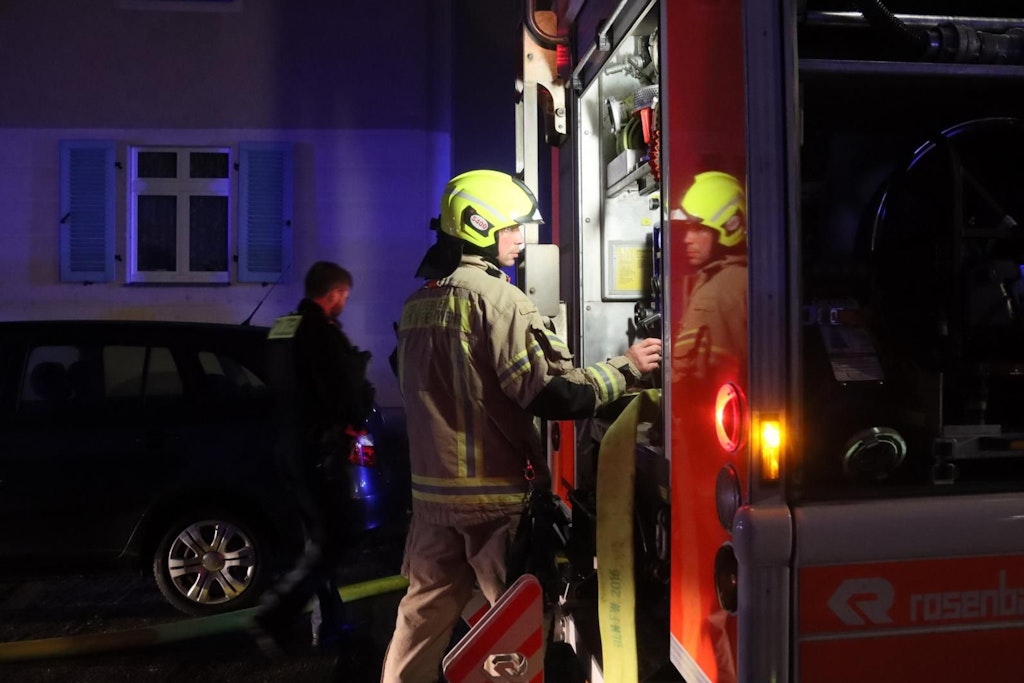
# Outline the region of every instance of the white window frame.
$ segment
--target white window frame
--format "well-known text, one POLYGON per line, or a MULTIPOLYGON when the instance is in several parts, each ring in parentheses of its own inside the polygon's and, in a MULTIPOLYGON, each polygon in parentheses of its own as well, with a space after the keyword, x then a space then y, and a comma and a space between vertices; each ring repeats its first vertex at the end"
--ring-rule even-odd
POLYGON ((232 264, 233 214, 234 192, 231 185, 234 156, 231 146, 165 146, 138 145, 129 147, 127 253, 126 282, 134 284, 229 284, 232 264), (140 271, 138 265, 138 196, 149 195, 176 195, 177 202, 176 271, 140 271), (189 198, 193 196, 222 196, 227 198, 227 233, 225 243, 225 269, 221 271, 190 271, 189 266, 189 198), (177 178, 138 178, 138 157, 140 152, 175 152, 177 156, 177 178), (189 178, 189 159, 192 152, 212 153, 211 152, 228 154, 228 178, 189 178))

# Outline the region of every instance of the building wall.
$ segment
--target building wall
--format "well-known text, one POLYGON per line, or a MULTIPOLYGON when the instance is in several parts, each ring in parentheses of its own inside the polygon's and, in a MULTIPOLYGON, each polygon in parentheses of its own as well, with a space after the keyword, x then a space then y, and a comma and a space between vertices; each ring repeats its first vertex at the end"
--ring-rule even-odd
POLYGON ((426 229, 445 181, 454 173, 481 165, 514 172, 513 77, 514 2, 495 2, 487 13, 468 0, 393 0, 383 17, 375 4, 305 0, 88 0, 4 0, 0 10, 0 216, 0 318, 137 318, 241 322, 256 310, 252 323, 266 324, 298 303, 303 272, 315 259, 337 260, 352 271, 356 286, 341 320, 355 343, 374 352, 371 374, 384 407, 402 403, 387 363, 403 298, 419 284, 412 275, 433 235, 426 229), (117 279, 113 284, 61 284, 58 275, 58 143, 65 138, 118 140, 118 159, 125 169, 129 145, 236 145, 240 141, 289 141, 296 144, 293 271, 275 286, 233 282, 219 286, 125 285, 125 181, 118 182, 117 279), (190 11, 205 6, 224 11, 190 11))
MULTIPOLYGON (((159 319, 241 322, 254 312, 252 324, 270 324, 276 316, 292 310, 302 295, 302 277, 308 265, 319 259, 336 260, 352 272, 355 286, 342 320, 354 343, 375 353, 371 371, 384 405, 397 405, 401 398, 385 359, 395 343, 391 322, 399 317, 403 295, 418 285, 412 274, 431 239, 424 222, 435 210, 438 189, 447 179, 448 134, 428 131, 333 130, 51 129, 0 129, 0 207, 0 275, 5 287, 0 303, 0 319, 82 318, 159 319), (278 283, 262 284, 237 283, 215 286, 125 285, 126 214, 119 212, 116 232, 117 276, 112 283, 60 283, 58 243, 58 140, 97 137, 122 141, 117 158, 125 166, 127 143, 140 141, 171 145, 228 145, 243 141, 273 140, 294 142, 296 151, 293 235, 293 269, 278 283)), ((118 206, 125 206, 126 182, 118 182, 118 206)))
POLYGON ((161 128, 331 128, 406 129, 447 127, 447 87, 437 87, 451 69, 449 1, 441 0, 391 0, 387 14, 381 15, 378 4, 311 0, 49 0, 4 0, 0 7, 0 77, 4 103, 0 110, 0 127, 161 128), (234 11, 174 11, 190 7, 238 8, 234 11), (171 10, 127 8, 156 6, 171 10))

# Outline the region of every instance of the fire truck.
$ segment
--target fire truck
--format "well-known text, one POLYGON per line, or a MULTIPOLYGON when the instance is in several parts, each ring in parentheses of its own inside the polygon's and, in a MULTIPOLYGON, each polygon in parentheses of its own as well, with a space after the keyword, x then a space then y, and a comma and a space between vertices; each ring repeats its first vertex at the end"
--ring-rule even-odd
POLYGON ((553 488, 571 512, 552 636, 571 647, 586 680, 722 682, 1024 680, 1024 463, 1024 6, 993 0, 562 0, 528 0, 523 28, 518 160, 525 179, 551 200, 546 223, 529 239, 520 280, 585 366, 621 353, 638 337, 660 336, 665 344, 662 369, 631 402, 611 406, 594 420, 547 423, 553 488), (726 353, 733 362, 690 362, 686 353, 720 343, 686 324, 695 273, 686 251, 686 192, 706 172, 734 177, 743 197, 745 284, 717 313, 745 332, 743 348, 726 353))

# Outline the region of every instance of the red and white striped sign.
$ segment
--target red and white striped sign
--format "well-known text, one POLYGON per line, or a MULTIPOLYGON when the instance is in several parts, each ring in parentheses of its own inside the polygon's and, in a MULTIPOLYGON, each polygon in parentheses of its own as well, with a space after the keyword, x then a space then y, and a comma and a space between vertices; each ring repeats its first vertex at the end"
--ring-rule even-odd
POLYGON ((463 639, 443 659, 443 672, 450 683, 543 683, 543 619, 542 592, 539 582, 533 575, 525 574, 519 578, 473 626, 463 639))

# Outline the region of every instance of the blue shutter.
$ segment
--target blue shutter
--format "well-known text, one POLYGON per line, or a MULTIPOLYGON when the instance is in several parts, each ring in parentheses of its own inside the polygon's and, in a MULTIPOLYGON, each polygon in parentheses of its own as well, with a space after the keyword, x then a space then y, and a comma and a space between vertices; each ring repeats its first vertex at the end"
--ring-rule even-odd
POLYGON ((59 210, 60 234, 60 280, 68 282, 108 282, 114 280, 115 180, 115 159, 116 143, 112 141, 92 141, 70 140, 60 142, 60 187, 59 210))
POLYGON ((285 143, 239 143, 239 247, 238 278, 239 282, 278 282, 290 268, 292 255, 292 218, 293 146, 285 143))

